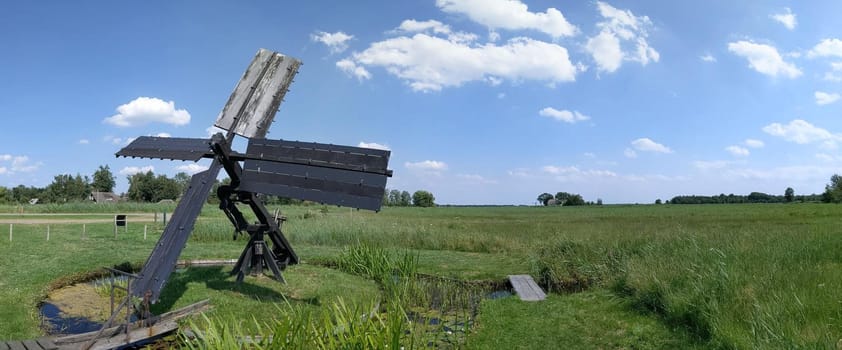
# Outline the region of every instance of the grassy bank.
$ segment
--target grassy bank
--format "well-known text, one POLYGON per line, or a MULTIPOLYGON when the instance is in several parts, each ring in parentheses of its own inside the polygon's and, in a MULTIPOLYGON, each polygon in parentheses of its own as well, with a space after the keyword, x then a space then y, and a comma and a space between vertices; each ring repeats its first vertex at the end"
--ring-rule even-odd
MULTIPOLYGON (((345 246, 359 243, 417 252, 419 273, 466 279, 501 279, 512 273, 530 273, 548 289, 561 294, 584 291, 598 294, 589 301, 597 304, 593 312, 608 315, 631 312, 628 323, 646 328, 637 318, 665 327, 644 332, 654 348, 685 337, 702 347, 749 348, 835 347, 842 334, 842 291, 842 250, 842 206, 818 204, 777 205, 644 206, 463 208, 386 208, 378 214, 333 207, 283 207, 284 214, 290 218, 284 229, 301 257, 306 261, 335 261, 345 246)), ((47 243, 38 228, 32 227, 32 240, 23 240, 25 228, 16 226, 14 242, 0 239, 0 326, 0 339, 31 337, 38 334, 35 305, 54 279, 125 261, 143 262, 157 235, 144 242, 138 235, 114 238, 110 225, 96 226, 89 240, 79 240, 73 225, 54 226, 51 241, 47 243)), ((206 208, 184 253, 186 257, 235 258, 245 241, 232 242, 230 225, 212 208, 206 208)), ((475 339, 480 344, 495 336, 492 313, 521 307, 512 300, 481 306, 475 339)), ((182 302, 205 293, 197 291, 206 275, 185 283, 182 302)), ((616 332, 617 322, 584 320, 597 332, 616 332)), ((562 303, 583 306, 574 300, 551 295, 547 308, 562 303)), ((593 346, 597 348, 623 344, 622 337, 593 346)), ((530 312, 510 312, 528 324, 530 312)), ((547 325, 536 328, 537 333, 554 331, 547 325)), ((570 321, 560 315, 553 327, 570 321)), ((71 208, 71 212, 94 212, 71 208)))

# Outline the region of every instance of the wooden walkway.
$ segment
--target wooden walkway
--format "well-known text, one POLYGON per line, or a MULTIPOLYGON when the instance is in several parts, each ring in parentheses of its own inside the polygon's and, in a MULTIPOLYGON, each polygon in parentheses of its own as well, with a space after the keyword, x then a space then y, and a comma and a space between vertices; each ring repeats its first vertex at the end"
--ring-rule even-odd
POLYGON ((0 341, 0 350, 57 350, 58 346, 51 341, 53 340, 46 338, 40 338, 35 340, 15 341, 0 341))
POLYGON ((530 275, 509 275, 509 280, 517 295, 524 301, 540 301, 546 298, 544 291, 540 288, 530 275))

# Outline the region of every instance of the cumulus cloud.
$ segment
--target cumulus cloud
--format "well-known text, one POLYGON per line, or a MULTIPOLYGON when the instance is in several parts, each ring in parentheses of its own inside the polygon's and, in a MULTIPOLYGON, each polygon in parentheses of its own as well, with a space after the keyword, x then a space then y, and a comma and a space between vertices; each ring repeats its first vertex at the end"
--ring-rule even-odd
POLYGON ((754 148, 761 148, 765 146, 764 142, 760 140, 752 139, 747 139, 743 142, 747 147, 754 148))
POLYGON ((809 51, 808 50, 807 58, 826 57, 842 57, 842 40, 834 38, 828 38, 822 40, 809 51))
POLYGON ((5 167, 0 167, 0 175, 8 174, 9 172, 7 168, 5 167))
POLYGON ((605 2, 597 1, 597 7, 604 20, 596 24, 600 30, 599 34, 589 38, 585 45, 585 50, 590 53, 597 65, 598 71, 611 73, 619 69, 624 61, 635 61, 644 66, 651 62, 658 62, 660 57, 659 53, 647 43, 648 31, 653 25, 648 16, 636 16, 629 10, 623 10, 615 8, 605 2))
POLYGON ((385 150, 390 150, 390 146, 373 142, 370 143, 362 141, 358 143, 358 147, 374 149, 385 150))
POLYGON ((630 148, 626 148, 624 151, 624 156, 626 156, 628 158, 637 158, 637 154, 634 150, 630 148))
POLYGON ((344 59, 336 62, 336 67, 350 76, 354 77, 361 81, 370 79, 373 75, 363 67, 356 64, 353 60, 349 59, 344 59))
POLYGON ((732 155, 740 157, 744 157, 750 155, 750 151, 746 148, 735 145, 733 145, 725 148, 725 150, 732 154, 732 155))
POLYGON ((44 163, 38 162, 34 162, 36 163, 31 162, 28 156, 15 156, 12 160, 11 170, 17 172, 31 172, 37 170, 44 163))
POLYGON ((763 131, 773 136, 780 137, 787 141, 799 144, 821 143, 825 148, 835 148, 838 141, 842 140, 842 135, 832 133, 824 128, 817 127, 806 121, 800 119, 796 119, 785 125, 778 123, 772 123, 762 128, 763 131))
POLYGON ((189 163, 189 164, 177 166, 176 169, 178 170, 186 173, 192 175, 197 173, 208 169, 210 167, 194 163, 189 163))
POLYGON ((836 82, 842 82, 842 62, 830 62, 830 71, 826 72, 823 77, 824 80, 836 82))
POLYGON ((556 120, 561 121, 572 124, 581 121, 585 121, 590 119, 590 117, 582 114, 578 111, 558 110, 551 107, 547 107, 539 111, 539 115, 552 118, 556 120))
POLYGON ((348 41, 352 40, 354 35, 350 35, 340 31, 333 33, 318 31, 318 32, 311 34, 311 39, 315 42, 319 42, 327 46, 331 53, 339 53, 345 51, 348 47, 348 41))
POLYGON ((497 184, 498 181, 486 178, 480 175, 472 174, 457 174, 456 177, 469 183, 476 184, 497 184))
POLYGON ((9 154, 3 154, 1 155, 0 156, 0 161, 9 161, 13 159, 13 156, 9 154))
POLYGON ((717 59, 709 53, 707 53, 704 55, 699 57, 703 62, 707 62, 712 63, 717 62, 717 59))
POLYGON ((88 144, 91 142, 87 139, 80 139, 78 142, 78 144, 88 144))
POLYGON ((208 137, 211 137, 217 133, 221 133, 224 135, 226 132, 226 130, 220 128, 215 126, 211 126, 205 129, 207 138, 208 137))
POLYGON ((440 171, 447 170, 448 167, 446 163, 440 161, 430 160, 423 160, 425 161, 413 162, 407 162, 404 164, 406 168, 411 170, 434 171, 440 171))
POLYGON ((835 102, 840 99, 840 94, 836 93, 829 93, 820 91, 816 91, 814 94, 815 100, 817 105, 825 105, 830 104, 835 102))
POLYGON ((149 166, 140 167, 134 166, 129 166, 125 167, 119 171, 119 174, 126 176, 130 176, 139 173, 154 172, 154 166, 149 165, 149 166))
POLYGON ((784 8, 784 12, 782 13, 770 15, 770 18, 780 23, 790 30, 794 30, 797 24, 796 15, 792 13, 790 8, 786 7, 788 8, 784 8))
POLYGON ((614 178, 619 176, 616 173, 608 170, 590 169, 580 169, 575 166, 555 166, 549 165, 542 167, 541 170, 545 173, 552 175, 557 181, 566 181, 589 180, 597 177, 608 178, 614 178))
POLYGON ((549 8, 544 12, 530 12, 527 5, 519 0, 437 0, 436 4, 443 12, 450 13, 463 14, 475 22, 483 25, 492 30, 498 29, 515 30, 533 30, 545 33, 555 38, 575 35, 579 31, 576 27, 567 21, 563 14, 557 8, 549 8))
POLYGON ((173 101, 167 102, 157 98, 143 97, 139 97, 134 100, 126 104, 121 105, 116 108, 117 114, 104 119, 104 122, 113 125, 120 127, 129 127, 140 126, 152 123, 164 123, 178 126, 188 124, 191 118, 190 114, 184 109, 176 109, 173 101))
POLYGON ((638 151, 660 153, 673 153, 673 151, 668 147, 654 141, 648 138, 640 138, 630 142, 633 148, 638 151))
POLYGON ((574 81, 577 73, 582 67, 574 65, 570 60, 567 49, 558 45, 523 37, 514 38, 500 45, 492 43, 482 44, 456 39, 452 36, 444 37, 426 33, 417 33, 411 36, 400 36, 373 43, 364 51, 355 53, 349 58, 337 62, 337 66, 350 75, 361 79, 369 79, 372 75, 363 67, 383 67, 389 73, 407 82, 413 90, 423 92, 438 91, 445 87, 455 87, 471 81, 485 81, 492 84, 499 84, 501 79, 514 81, 531 80, 547 82, 551 84, 574 81))
POLYGON ((738 41, 727 44, 729 51, 748 60, 750 68, 760 73, 774 77, 780 76, 792 79, 802 75, 802 71, 792 63, 784 61, 776 48, 772 46, 764 44, 760 44, 750 41, 738 41))

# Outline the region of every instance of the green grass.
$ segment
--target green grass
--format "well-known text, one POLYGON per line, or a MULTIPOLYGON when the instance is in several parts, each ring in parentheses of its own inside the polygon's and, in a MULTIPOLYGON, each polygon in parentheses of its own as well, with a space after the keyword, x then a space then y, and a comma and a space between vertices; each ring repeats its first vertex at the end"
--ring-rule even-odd
MULTIPOLYGON (((554 292, 545 304, 548 309, 565 305, 607 315, 602 319, 583 317, 574 322, 562 312, 553 324, 585 328, 594 334, 626 329, 616 337, 593 337, 579 347, 603 348, 624 347, 658 348, 670 345, 735 348, 833 348, 842 337, 842 224, 842 206, 820 204, 756 205, 659 205, 577 207, 429 208, 386 208, 378 214, 341 208, 316 206, 282 207, 288 220, 283 229, 305 264, 288 270, 289 286, 305 286, 307 282, 291 282, 297 271, 311 274, 317 280, 332 273, 339 274, 321 284, 328 290, 303 288, 300 292, 312 297, 289 298, 293 304, 305 308, 329 308, 350 280, 369 283, 375 295, 365 292, 351 299, 381 298, 380 287, 371 280, 308 264, 335 264, 346 246, 362 243, 417 256, 417 273, 461 279, 501 281, 509 274, 528 273, 554 292), (636 327, 643 330, 644 338, 633 337, 636 327), (319 297, 319 306, 308 302, 307 298, 319 297)), ((80 225, 51 225, 51 241, 44 241, 44 225, 15 225, 15 239, 12 243, 0 235, 0 339, 37 337, 38 333, 37 304, 55 280, 123 262, 143 263, 157 237, 157 233, 142 241, 142 227, 130 227, 130 234, 114 238, 110 224, 87 224, 91 237, 84 241, 79 238, 80 225)), ((223 271, 190 272, 187 276, 174 275, 171 307, 186 304, 208 293, 220 293, 211 301, 237 318, 236 308, 259 314, 261 305, 272 304, 297 292, 291 290, 249 291, 267 302, 248 297, 238 300, 223 271), (201 281, 217 281, 217 289, 201 281)), ((232 241, 232 229, 214 207, 207 205, 182 257, 187 258, 236 258, 246 241, 232 241)), ((531 330, 546 335, 557 332, 543 314, 526 310, 533 305, 497 300, 484 303, 480 309, 478 334, 468 336, 468 345, 484 344, 496 308, 512 314, 513 322, 539 324, 531 330)), ((540 349, 541 336, 532 340, 523 333, 522 343, 540 349)), ((66 212, 96 212, 92 209, 69 206, 66 212)), ((61 212, 63 208, 49 208, 44 212, 61 212)), ((257 289, 262 281, 251 282, 257 289)))

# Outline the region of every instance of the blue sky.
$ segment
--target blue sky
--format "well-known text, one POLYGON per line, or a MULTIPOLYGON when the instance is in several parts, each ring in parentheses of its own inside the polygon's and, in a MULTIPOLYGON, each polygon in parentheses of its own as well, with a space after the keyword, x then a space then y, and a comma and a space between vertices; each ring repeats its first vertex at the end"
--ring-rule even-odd
POLYGON ((822 192, 832 173, 842 174, 842 25, 838 20, 842 3, 834 1, 679 1, 430 0, 426 1, 336 1, 276 2, 171 1, 132 3, 108 1, 3 2, 0 6, 0 112, 3 134, 0 140, 0 186, 47 185, 57 173, 92 174, 99 165, 108 164, 118 177, 118 192, 127 191, 126 176, 144 168, 171 175, 179 171, 197 171, 208 164, 114 158, 113 154, 134 136, 162 134, 183 137, 205 137, 244 69, 260 47, 298 58, 304 63, 267 137, 386 148, 392 149, 390 188, 432 191, 440 204, 532 204, 540 192, 571 192, 610 203, 651 202, 681 194, 746 194, 754 190, 781 195, 789 185, 799 194, 822 192))

